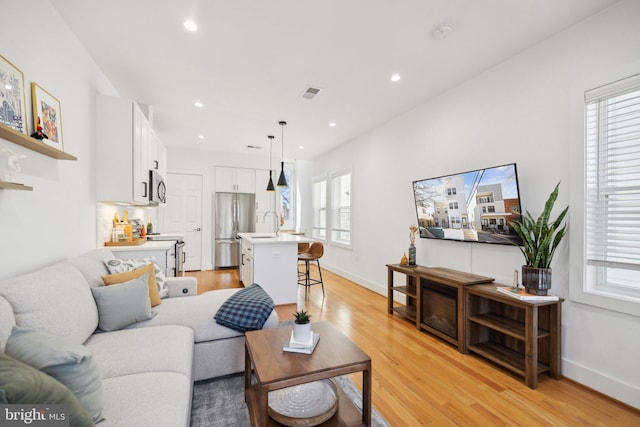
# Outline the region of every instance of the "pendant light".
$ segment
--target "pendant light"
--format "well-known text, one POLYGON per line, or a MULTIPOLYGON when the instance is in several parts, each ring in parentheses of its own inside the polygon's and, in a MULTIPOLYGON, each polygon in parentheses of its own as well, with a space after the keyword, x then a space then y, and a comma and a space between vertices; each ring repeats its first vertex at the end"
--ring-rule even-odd
POLYGON ((283 156, 284 148, 284 127, 287 123, 284 121, 280 121, 279 124, 280 125, 282 130, 281 143, 282 147, 281 158, 281 171, 277 184, 277 186, 282 187, 287 187, 288 185, 284 172, 284 154, 283 156))
POLYGON ((272 157, 272 145, 274 137, 275 136, 269 135, 268 137, 270 141, 270 152, 269 173, 269 181, 267 186, 266 191, 272 192, 275 191, 274 182, 273 184, 272 175, 272 167, 271 163, 272 157))

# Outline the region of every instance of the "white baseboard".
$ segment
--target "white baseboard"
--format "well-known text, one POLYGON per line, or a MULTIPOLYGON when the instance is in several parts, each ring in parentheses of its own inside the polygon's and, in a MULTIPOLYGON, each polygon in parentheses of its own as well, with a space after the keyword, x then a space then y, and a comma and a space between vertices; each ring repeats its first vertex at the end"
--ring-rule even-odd
POLYGON ((622 382, 565 359, 562 359, 562 375, 574 381, 619 401, 636 408, 640 409, 640 390, 636 387, 622 382))
POLYGON ((359 285, 375 292, 384 296, 387 296, 387 284, 382 285, 370 281, 358 276, 353 275, 348 272, 326 263, 323 263, 321 268, 326 269, 351 281, 359 285))

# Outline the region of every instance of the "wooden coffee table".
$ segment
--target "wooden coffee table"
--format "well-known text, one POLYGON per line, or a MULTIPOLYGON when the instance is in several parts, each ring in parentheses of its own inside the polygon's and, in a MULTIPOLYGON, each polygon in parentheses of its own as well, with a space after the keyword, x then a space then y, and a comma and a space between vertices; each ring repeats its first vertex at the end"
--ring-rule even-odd
POLYGON ((312 329, 320 334, 320 340, 312 354, 289 353, 282 350, 284 343, 290 338, 292 326, 246 332, 245 352, 245 400, 248 406, 252 426, 259 427, 278 424, 268 416, 268 392, 301 384, 362 371, 362 415, 339 387, 339 405, 338 412, 322 426, 351 426, 360 425, 371 426, 371 358, 354 344, 341 332, 327 322, 313 322, 312 329), (256 382, 252 381, 252 366, 256 382))

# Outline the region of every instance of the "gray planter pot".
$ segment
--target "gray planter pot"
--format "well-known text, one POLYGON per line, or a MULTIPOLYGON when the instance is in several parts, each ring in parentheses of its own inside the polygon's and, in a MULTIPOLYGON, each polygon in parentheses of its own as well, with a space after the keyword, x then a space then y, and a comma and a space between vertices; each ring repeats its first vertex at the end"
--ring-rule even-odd
POLYGON ((536 268, 524 265, 522 267, 522 282, 526 292, 536 295, 540 295, 542 296, 547 295, 548 290, 551 288, 552 274, 552 268, 536 268))

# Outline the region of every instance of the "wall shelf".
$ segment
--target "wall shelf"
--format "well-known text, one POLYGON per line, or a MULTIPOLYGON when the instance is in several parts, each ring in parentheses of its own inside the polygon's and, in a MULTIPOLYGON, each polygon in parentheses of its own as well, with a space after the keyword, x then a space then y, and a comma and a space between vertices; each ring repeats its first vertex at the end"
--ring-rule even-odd
POLYGON ((0 181, 0 189, 16 190, 29 191, 33 191, 33 187, 28 186, 21 184, 6 182, 0 181))
POLYGON ((0 125, 0 138, 1 138, 42 154, 59 160, 77 160, 76 157, 65 152, 49 146, 42 142, 25 134, 19 132, 4 125, 0 125))

